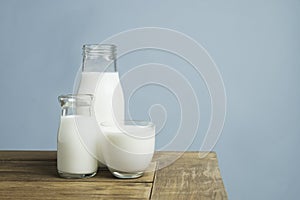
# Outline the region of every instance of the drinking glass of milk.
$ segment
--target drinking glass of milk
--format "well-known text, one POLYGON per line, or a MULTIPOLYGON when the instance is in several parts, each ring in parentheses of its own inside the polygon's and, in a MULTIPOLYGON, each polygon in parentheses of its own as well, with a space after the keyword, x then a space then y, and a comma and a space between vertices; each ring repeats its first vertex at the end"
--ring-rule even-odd
POLYGON ((108 168, 113 175, 119 178, 137 178, 143 175, 144 172, 151 162, 154 153, 155 141, 155 126, 152 122, 140 121, 122 121, 117 124, 110 122, 104 122, 100 123, 101 130, 104 134, 105 141, 102 144, 102 150, 105 162, 108 168))
POLYGON ((91 105, 93 96, 88 94, 74 95, 76 94, 71 94, 67 95, 62 95, 58 97, 61 107, 61 117, 57 140, 57 168, 59 176, 66 178, 86 178, 94 176, 96 174, 98 167, 98 163, 95 155, 97 147, 96 141, 93 139, 93 135, 96 135, 99 130, 96 122, 91 115, 91 105))

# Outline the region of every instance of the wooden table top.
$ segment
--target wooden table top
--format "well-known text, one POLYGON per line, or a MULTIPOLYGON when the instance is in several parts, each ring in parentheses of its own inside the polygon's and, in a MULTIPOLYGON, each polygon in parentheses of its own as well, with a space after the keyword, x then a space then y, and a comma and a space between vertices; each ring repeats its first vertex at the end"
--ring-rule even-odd
POLYGON ((120 179, 114 178, 106 168, 101 168, 95 177, 84 179, 64 179, 58 177, 56 169, 56 151, 0 151, 0 199, 83 199, 87 200, 92 199, 158 199, 162 200, 193 199, 201 200, 216 199, 228 199, 220 173, 217 158, 214 152, 206 153, 208 152, 156 152, 153 161, 149 167, 150 172, 145 173, 142 177, 135 179, 120 179), (177 160, 170 165, 170 160, 177 160))

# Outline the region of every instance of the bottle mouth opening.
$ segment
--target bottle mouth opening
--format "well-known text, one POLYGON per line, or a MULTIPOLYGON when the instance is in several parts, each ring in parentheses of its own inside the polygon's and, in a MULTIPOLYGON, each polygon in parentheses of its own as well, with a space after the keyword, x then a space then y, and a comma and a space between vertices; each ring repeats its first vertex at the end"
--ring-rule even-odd
POLYGON ((68 106, 77 104, 75 105, 79 106, 87 106, 91 105, 91 104, 93 100, 93 95, 91 94, 68 94, 64 95, 60 95, 58 98, 59 102, 60 102, 61 106, 68 106))
POLYGON ((92 58, 95 57, 105 57, 110 59, 111 60, 115 59, 116 55, 116 51, 117 49, 116 45, 112 44, 84 44, 82 50, 83 48, 83 56, 86 57, 92 58))

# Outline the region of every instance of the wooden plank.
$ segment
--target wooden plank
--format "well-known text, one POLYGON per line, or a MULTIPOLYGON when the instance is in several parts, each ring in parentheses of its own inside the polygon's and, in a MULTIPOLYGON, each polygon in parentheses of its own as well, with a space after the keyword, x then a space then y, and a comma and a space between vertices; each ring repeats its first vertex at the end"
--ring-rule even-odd
MULTIPOLYGON (((212 199, 216 200, 227 199, 227 196, 218 166, 217 158, 215 153, 209 153, 205 152, 201 154, 194 152, 186 152, 177 160, 172 164, 168 166, 157 171, 155 177, 152 193, 151 199, 190 199, 207 200, 212 199)), ((175 156, 177 152, 171 153, 164 152, 156 154, 156 160, 163 160, 158 158, 161 156, 167 159, 168 155, 175 156)), ((162 163, 158 163, 159 166, 162 163)))
POLYGON ((0 198, 4 200, 5 199, 28 199, 32 200, 51 199, 51 200, 62 199, 66 200, 70 199, 74 200, 81 199, 124 199, 149 199, 152 185, 151 183, 143 183, 109 182, 68 182, 63 184, 60 182, 45 182, 41 181, 37 182, 20 182, 12 181, 6 182, 0 182, 0 198))
POLYGON ((13 161, 13 160, 17 161, 21 161, 25 160, 29 161, 44 160, 56 160, 56 151, 0 151, 0 161, 6 161, 10 160, 13 161))
POLYGON ((109 181, 118 182, 130 182, 147 183, 151 183, 153 182, 156 164, 152 162, 147 169, 147 172, 141 177, 137 179, 120 179, 116 178, 109 172, 107 168, 103 168, 99 169, 96 176, 88 179, 69 179, 59 178, 56 168, 56 161, 46 160, 42 161, 13 161, 7 160, 9 161, 0 161, 0 181, 40 181, 63 182, 105 182, 109 181))
POLYGON ((223 184, 218 165, 216 154, 212 152, 155 152, 154 160, 157 164, 153 163, 148 170, 152 172, 147 172, 143 177, 136 179, 119 179, 115 178, 105 169, 101 169, 95 177, 88 179, 67 179, 59 178, 56 171, 56 151, 0 151, 0 199, 99 199, 148 199, 151 194, 151 199, 227 199, 227 195, 223 184), (155 172, 155 166, 160 170, 155 172))

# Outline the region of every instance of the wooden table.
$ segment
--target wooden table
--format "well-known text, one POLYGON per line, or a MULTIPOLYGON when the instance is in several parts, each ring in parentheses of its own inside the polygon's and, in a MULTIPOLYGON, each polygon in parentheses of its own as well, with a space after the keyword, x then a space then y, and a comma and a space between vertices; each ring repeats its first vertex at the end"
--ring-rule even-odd
POLYGON ((86 200, 93 199, 158 199, 162 200, 193 199, 201 200, 212 199, 227 199, 227 194, 225 190, 218 166, 217 158, 214 152, 207 153, 203 152, 156 152, 153 163, 148 167, 151 172, 147 172, 143 177, 136 179, 118 179, 113 177, 107 169, 100 169, 95 177, 87 179, 67 179, 59 178, 56 171, 56 152, 52 151, 0 151, 0 199, 82 199, 86 200), (170 165, 170 161, 175 159, 176 161, 170 165), (176 158, 182 154, 182 156, 176 160, 176 158), (199 159, 199 155, 204 158, 199 159), (160 169, 156 171, 153 169, 160 169))

